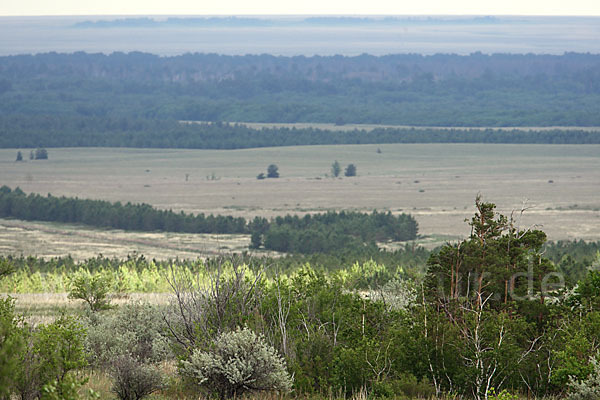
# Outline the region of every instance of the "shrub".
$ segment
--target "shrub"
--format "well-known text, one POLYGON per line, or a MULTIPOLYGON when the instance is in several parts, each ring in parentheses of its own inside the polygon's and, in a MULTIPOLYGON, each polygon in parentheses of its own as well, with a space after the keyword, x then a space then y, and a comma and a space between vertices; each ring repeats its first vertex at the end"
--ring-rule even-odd
POLYGON ((426 380, 418 381, 416 377, 408 372, 400 375, 397 379, 390 379, 373 383, 372 390, 373 397, 392 398, 400 394, 410 399, 417 398, 433 398, 435 394, 435 388, 428 382, 426 380))
POLYGON ((87 365, 84 345, 85 329, 73 316, 60 316, 55 322, 32 329, 24 326, 21 333, 26 345, 24 351, 19 355, 20 363, 16 372, 17 376, 14 389, 20 399, 31 399, 43 397, 65 399, 78 390, 84 382, 72 376, 72 372, 87 365))
POLYGON ((286 370, 284 360, 279 356, 274 348, 265 343, 264 338, 256 334, 248 328, 238 329, 236 331, 226 332, 217 337, 208 352, 194 350, 188 360, 181 362, 181 373, 199 386, 210 392, 217 393, 220 399, 230 398, 247 392, 260 391, 278 391, 287 392, 291 390, 292 384, 292 379, 286 370))
POLYGON ((35 159, 37 160, 44 159, 48 159, 48 153, 46 149, 44 148, 37 148, 35 152, 35 159))
POLYGON ((267 173, 267 177, 270 178, 279 178, 279 174, 277 165, 273 164, 271 164, 268 166, 267 173))
POLYGON ((416 291, 414 285, 411 281, 394 278, 385 283, 384 285, 379 288, 370 290, 368 293, 369 298, 374 300, 383 302, 388 310, 403 310, 407 311, 416 301, 416 291))
POLYGON ((0 299, 0 399, 9 395, 16 380, 16 372, 18 368, 19 360, 20 355, 24 349, 24 342, 18 325, 19 321, 14 312, 14 300, 10 298, 5 299, 0 299))
POLYGON ((252 325, 257 319, 264 286, 263 271, 259 270, 255 272, 241 259, 234 256, 230 258, 219 258, 212 261, 207 277, 190 274, 182 274, 173 270, 171 275, 167 278, 173 289, 174 293, 171 303, 167 309, 164 318, 171 340, 171 347, 177 356, 189 355, 194 349, 207 349, 223 332, 230 332, 240 326, 252 325))
POLYGON ((163 380, 159 370, 153 366, 139 361, 128 355, 121 355, 114 359, 110 373, 113 379, 111 390, 120 400, 139 400, 149 395, 163 387, 163 380))
POLYGON ((262 234, 259 232, 255 232, 257 231, 251 233, 251 243, 249 246, 250 249, 259 249, 262 244, 262 234))
POLYGON ((356 176, 357 172, 356 171, 356 167, 354 164, 350 164, 346 167, 345 172, 345 176, 348 177, 352 177, 356 176))
POLYGON ((331 168, 331 172, 333 177, 338 177, 341 171, 341 167, 338 161, 337 160, 332 164, 331 168))
POLYGON ((592 373, 585 379, 580 381, 571 376, 568 385, 568 400, 596 400, 600 398, 600 364, 597 359, 597 357, 592 357, 590 361, 593 367, 592 373))
POLYGON ((15 271, 14 267, 8 260, 4 259, 0 259, 0 280, 4 277, 9 275, 15 271))
POLYGON ((91 364, 100 367, 111 367, 114 358, 127 355, 143 363, 158 362, 167 359, 170 355, 168 342, 163 333, 164 322, 160 310, 155 306, 139 303, 121 306, 115 311, 97 318, 92 315, 88 325, 88 334, 86 340, 86 346, 88 350, 91 364))
POLYGON ((97 399, 101 396, 92 389, 88 389, 84 395, 85 396, 80 395, 80 389, 83 384, 87 383, 88 379, 81 379, 72 375, 68 375, 60 382, 56 381, 44 385, 41 395, 41 400, 79 400, 88 399, 92 400, 97 399))
POLYGON ((109 309, 111 308, 108 296, 110 288, 110 279, 98 273, 96 274, 92 274, 82 271, 75 275, 75 276, 71 282, 71 290, 68 296, 69 299, 80 299, 85 301, 93 312, 109 309))
POLYGON ((487 394, 488 400, 517 400, 520 398, 516 395, 514 395, 510 393, 507 389, 504 389, 497 393, 495 388, 491 387, 488 391, 487 394))

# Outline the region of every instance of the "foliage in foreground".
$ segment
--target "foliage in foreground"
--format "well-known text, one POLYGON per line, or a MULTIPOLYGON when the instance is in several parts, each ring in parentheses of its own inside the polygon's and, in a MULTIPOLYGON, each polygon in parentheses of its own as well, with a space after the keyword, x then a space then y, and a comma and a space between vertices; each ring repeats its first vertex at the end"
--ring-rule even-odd
POLYGON ((78 378, 75 373, 86 365, 84 343, 85 331, 80 322, 73 317, 67 316, 62 316, 52 323, 35 327, 25 324, 14 312, 14 307, 11 299, 5 299, 0 301, 0 380, 0 396, 9 397, 15 395, 24 400, 40 398, 70 399, 83 384, 84 380, 78 378))
MULTIPOLYGON (((394 271, 372 261, 327 273, 307 265, 284 273, 269 273, 239 258, 207 260, 205 264, 165 264, 169 271, 165 278, 173 293, 173 302, 166 308, 140 304, 88 313, 83 327, 74 317, 62 317, 52 324, 31 327, 22 322, 9 299, 0 306, 0 342, 19 356, 15 358, 0 349, 0 359, 18 367, 14 373, 1 369, 10 391, 34 398, 49 389, 66 392, 77 377, 73 372, 87 363, 112 375, 113 392, 121 398, 140 398, 163 387, 164 379, 157 365, 176 356, 181 362, 179 381, 196 382, 190 396, 197 396, 200 386, 223 398, 258 388, 243 382, 241 371, 257 365, 268 367, 253 359, 261 345, 276 360, 268 365, 295 377, 290 387, 301 396, 337 393, 348 396, 362 391, 372 397, 453 395, 479 399, 507 399, 518 393, 529 392, 536 396, 595 396, 597 365, 588 356, 600 351, 600 279, 597 271, 589 270, 576 286, 557 286, 555 265, 542 254, 545 235, 537 230, 518 231, 508 218, 496 213, 494 205, 477 199, 475 216, 470 222, 472 236, 458 243, 447 245, 430 255, 425 280, 409 276, 400 269, 394 271), (243 341, 223 339, 247 334, 243 341), (226 362, 240 356, 240 363, 226 362)), ((134 271, 152 264, 136 257, 125 262, 134 271)), ((105 273, 110 270, 99 257, 92 273, 105 273)), ((588 246, 573 245, 579 251, 588 250, 588 246)), ((286 388, 272 382, 271 389, 286 388)))
POLYGON ((234 331, 226 332, 215 338, 208 351, 194 350, 187 360, 182 361, 181 371, 183 375, 189 378, 197 385, 212 393, 217 393, 220 399, 225 399, 240 396, 248 392, 272 391, 289 392, 292 387, 292 379, 286 369, 285 363, 274 348, 268 345, 263 338, 257 335, 251 330, 247 328, 242 329, 238 328, 234 331))

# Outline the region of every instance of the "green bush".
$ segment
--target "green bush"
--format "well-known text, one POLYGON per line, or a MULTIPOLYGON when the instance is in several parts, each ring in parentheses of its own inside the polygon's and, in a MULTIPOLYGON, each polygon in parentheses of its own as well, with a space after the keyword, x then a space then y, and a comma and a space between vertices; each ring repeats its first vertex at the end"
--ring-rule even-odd
POLYGON ((164 334, 164 323, 161 312, 157 306, 140 303, 135 303, 122 306, 111 312, 96 316, 92 313, 88 319, 88 334, 86 338, 86 347, 88 351, 90 363, 95 366, 109 369, 115 358, 126 355, 144 363, 156 363, 171 357, 167 339, 164 334))
POLYGON ((60 316, 56 321, 50 324, 38 326, 34 329, 26 326, 21 330, 26 346, 19 356, 20 362, 16 371, 17 375, 13 391, 22 399, 29 399, 40 398, 45 392, 49 395, 48 388, 58 398, 69 398, 69 394, 79 389, 83 382, 72 376, 73 372, 87 365, 84 345, 85 329, 73 316, 60 316))
POLYGON ((152 365, 140 361, 128 355, 116 356, 112 361, 112 365, 110 372, 113 379, 111 390, 120 400, 138 400, 146 397, 164 386, 161 374, 158 368, 152 365))
POLYGON ((578 380, 574 377, 570 377, 570 381, 568 384, 568 400, 596 400, 600 398, 600 363, 595 356, 589 360, 593 367, 592 373, 582 380, 578 380))
POLYGON ((110 309, 110 301, 108 297, 110 289, 110 279, 99 273, 91 274, 85 271, 81 271, 75 275, 71 282, 71 290, 68 296, 69 299, 79 299, 84 300, 93 312, 110 309))
POLYGON ((286 370, 285 362, 277 353, 275 349, 267 344, 263 338, 247 328, 224 333, 217 337, 209 350, 205 352, 197 349, 193 351, 190 357, 182 362, 180 371, 183 375, 208 392, 218 394, 220 399, 236 397, 248 392, 259 391, 273 391, 290 392, 292 385, 292 379, 286 370))
POLYGON ((14 312, 14 300, 10 298, 0 299, 0 399, 9 395, 14 384, 17 378, 17 372, 20 360, 20 355, 24 349, 24 343, 20 329, 18 325, 19 321, 14 312))

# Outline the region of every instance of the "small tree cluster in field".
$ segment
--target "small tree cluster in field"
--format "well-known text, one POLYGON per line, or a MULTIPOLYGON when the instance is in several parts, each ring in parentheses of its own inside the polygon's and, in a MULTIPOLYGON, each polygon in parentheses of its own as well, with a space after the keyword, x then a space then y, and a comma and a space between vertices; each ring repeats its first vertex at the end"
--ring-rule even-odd
MULTIPOLYGON (((355 165, 351 163, 345 168, 344 172, 344 176, 348 177, 352 177, 356 176, 357 172, 356 166, 355 165)), ((331 173, 333 177, 339 177, 339 176, 341 172, 341 167, 338 161, 336 160, 335 160, 331 167, 331 173)))
POLYGON ((220 400, 240 396, 247 392, 266 391, 272 391, 289 392, 292 387, 292 379, 286 370, 284 360, 279 356, 274 348, 266 344, 265 340, 247 328, 223 333, 215 339, 208 351, 194 350, 189 358, 182 362, 182 374, 207 391, 218 394, 220 400))
POLYGON ((356 166, 353 164, 349 164, 346 168, 344 173, 346 177, 352 177, 356 176, 357 172, 356 166))
POLYGON ((267 168, 267 172, 266 175, 262 172, 257 175, 257 180, 262 180, 266 178, 279 178, 279 173, 278 166, 274 164, 270 164, 267 168))
MULTIPOLYGON (((46 149, 44 148, 37 148, 35 151, 31 150, 29 157, 30 160, 44 160, 48 159, 48 153, 46 149)), ((22 161, 22 155, 20 151, 17 153, 17 157, 16 161, 22 161)))

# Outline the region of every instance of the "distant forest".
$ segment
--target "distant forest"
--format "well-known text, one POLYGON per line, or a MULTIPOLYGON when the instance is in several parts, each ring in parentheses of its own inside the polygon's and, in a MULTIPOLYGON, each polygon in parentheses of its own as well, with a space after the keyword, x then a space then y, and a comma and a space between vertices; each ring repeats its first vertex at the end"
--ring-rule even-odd
POLYGON ((61 116, 0 116, 0 148, 73 147, 124 147, 147 148, 228 149, 237 149, 279 146, 398 143, 500 143, 563 144, 600 144, 600 132, 577 130, 538 130, 530 131, 485 129, 416 129, 380 128, 369 131, 365 130, 335 131, 311 128, 270 128, 254 129, 241 124, 213 123, 187 124, 169 120, 153 120, 101 117, 61 116))
POLYGON ((331 212, 300 217, 289 215, 268 220, 264 218, 257 217, 250 221, 240 217, 236 218, 231 216, 177 213, 170 210, 158 210, 147 204, 113 203, 105 201, 40 195, 31 193, 27 195, 19 188, 13 190, 3 185, 0 189, 0 218, 12 217, 26 220, 49 221, 68 223, 79 223, 97 227, 142 231, 162 231, 196 233, 251 234, 251 247, 285 252, 309 254, 314 253, 327 253, 352 248, 359 248, 365 245, 373 245, 377 241, 409 241, 417 238, 418 226, 413 217, 407 214, 393 215, 389 212, 385 213, 331 212))
POLYGON ((44 146, 119 146, 224 148, 247 147, 244 136, 255 136, 256 145, 439 141, 569 143, 574 141, 562 136, 577 136, 576 143, 598 142, 582 133, 533 134, 522 140, 509 133, 494 134, 492 139, 486 133, 410 131, 381 131, 350 134, 305 130, 297 132, 236 130, 238 137, 232 138, 229 128, 188 127, 177 124, 179 120, 266 122, 324 122, 342 125, 360 123, 429 126, 544 126, 600 126, 600 55, 568 53, 560 56, 549 55, 473 54, 466 56, 440 54, 431 56, 416 55, 279 57, 268 55, 227 56, 211 54, 192 54, 170 57, 141 53, 89 54, 80 52, 72 54, 44 54, 0 57, 0 146, 5 147, 44 146), (229 136, 223 143, 213 142, 215 134, 229 136))

